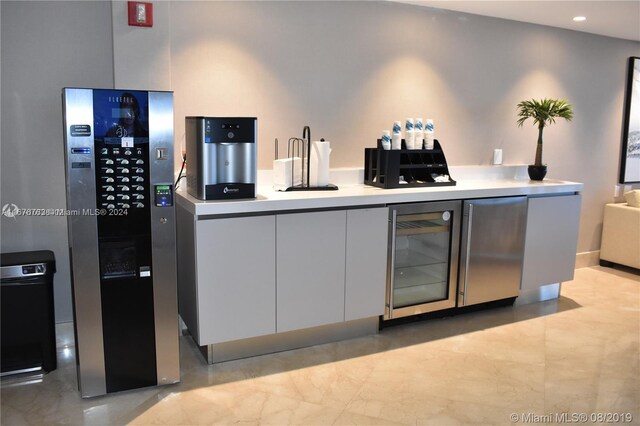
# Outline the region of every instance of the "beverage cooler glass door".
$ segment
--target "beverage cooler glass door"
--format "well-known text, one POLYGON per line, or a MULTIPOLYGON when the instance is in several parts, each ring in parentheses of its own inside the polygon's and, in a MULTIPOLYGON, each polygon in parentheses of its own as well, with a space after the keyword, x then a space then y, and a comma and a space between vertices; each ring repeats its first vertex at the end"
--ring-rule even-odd
POLYGON ((461 203, 457 201, 438 202, 403 205, 390 208, 390 240, 389 255, 392 262, 389 263, 385 319, 392 319, 455 307, 457 278, 461 203))

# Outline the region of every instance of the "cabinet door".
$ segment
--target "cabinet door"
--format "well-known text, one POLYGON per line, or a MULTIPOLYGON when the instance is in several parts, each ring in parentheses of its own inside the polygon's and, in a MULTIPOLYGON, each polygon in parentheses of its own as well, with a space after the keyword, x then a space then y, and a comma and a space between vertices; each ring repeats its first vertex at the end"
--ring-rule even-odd
POLYGON ((197 236, 198 304, 200 345, 217 343, 275 333, 275 278, 275 216, 252 217, 202 220, 197 222, 197 236))
POLYGON ((318 212, 277 215, 277 333, 310 327, 340 322, 344 320, 345 247, 346 225, 346 211, 327 211, 318 212))
POLYGON ((528 205, 527 225, 525 245, 525 254, 521 287, 522 291, 534 290, 544 285, 572 280, 574 275, 578 234, 579 228, 581 195, 569 195, 567 196, 554 196, 534 198, 529 198, 528 205))
POLYGON ((389 209, 383 208, 360 209, 347 211, 346 265, 345 304, 345 320, 351 320, 380 315, 384 315, 387 262, 388 222, 389 209))
POLYGON ((505 197, 464 201, 464 219, 462 226, 460 276, 458 306, 466 306, 518 296, 521 283, 522 269, 526 230, 527 197, 505 197))

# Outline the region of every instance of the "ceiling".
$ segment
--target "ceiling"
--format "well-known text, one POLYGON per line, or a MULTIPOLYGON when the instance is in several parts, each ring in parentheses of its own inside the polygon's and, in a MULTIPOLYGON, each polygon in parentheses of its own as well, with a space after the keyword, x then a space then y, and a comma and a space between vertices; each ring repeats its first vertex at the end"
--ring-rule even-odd
POLYGON ((534 1, 526 0, 488 1, 482 0, 468 1, 446 0, 397 0, 399 2, 486 16, 544 25, 636 41, 640 41, 640 0, 611 1, 558 1, 544 0, 534 1), (585 16, 587 21, 575 22, 571 19, 575 16, 585 16))

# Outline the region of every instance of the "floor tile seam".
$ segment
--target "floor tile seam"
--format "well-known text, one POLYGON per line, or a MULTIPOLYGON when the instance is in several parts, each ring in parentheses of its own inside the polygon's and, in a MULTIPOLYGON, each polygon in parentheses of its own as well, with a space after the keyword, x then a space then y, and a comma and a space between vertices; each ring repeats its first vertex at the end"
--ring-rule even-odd
MULTIPOLYGON (((287 398, 293 400, 300 402, 324 406, 333 409, 344 409, 348 404, 348 402, 343 404, 328 404, 323 401, 326 396, 330 394, 327 389, 323 389, 321 393, 320 400, 313 398, 309 398, 305 397, 305 393, 293 379, 289 378, 295 388, 295 395, 287 394, 282 394, 267 390, 263 386, 252 384, 254 391, 277 397, 287 398)), ((354 392, 354 396, 361 390, 364 385, 364 381, 360 380, 356 380, 361 383, 359 383, 357 391, 354 392)))
MULTIPOLYGON (((541 390, 545 383, 543 380, 537 380, 532 384, 532 378, 524 378, 511 374, 502 374, 497 377, 489 372, 488 375, 495 378, 496 386, 508 386, 515 389, 520 387, 527 386, 530 390, 535 392, 537 385, 541 390)), ((454 385, 462 380, 466 380, 472 384, 481 385, 487 382, 487 376, 462 377, 456 376, 445 376, 438 379, 434 383, 434 387, 450 386, 454 385)), ((420 393, 425 393, 438 398, 443 397, 440 390, 425 386, 425 378, 412 377, 411 380, 404 380, 405 388, 411 387, 412 388, 420 389, 420 393)), ((544 378, 545 367, 539 364, 536 368, 536 374, 540 375, 544 378)), ((378 381, 371 380, 364 386, 370 386, 374 388, 379 386, 378 381)), ((361 394, 362 388, 354 398, 361 394)), ((521 366, 516 366, 516 370, 520 370, 521 366)), ((384 377, 386 371, 381 375, 384 377)))
MULTIPOLYGON (((567 322, 575 322, 584 325, 588 322, 588 323, 592 323, 601 327, 612 326, 619 326, 628 327, 630 331, 634 331, 635 327, 627 321, 603 321, 595 319, 575 318, 570 317, 572 316, 557 316, 549 316, 545 318, 545 328, 557 328, 565 326, 567 322), (558 320, 564 320, 561 326, 556 327, 551 323, 558 320)), ((640 318, 640 311, 637 316, 640 318)), ((590 329, 585 331, 592 330, 590 329)), ((560 314, 564 312, 558 313, 560 314)))
POLYGON ((356 415, 369 418, 367 419, 374 419, 378 421, 374 425, 380 425, 389 424, 392 422, 395 424, 402 424, 408 426, 412 426, 416 424, 415 422, 410 423, 402 422, 395 420, 391 420, 384 418, 360 413, 347 410, 346 406, 341 412, 336 419, 332 424, 332 426, 347 426, 343 423, 338 423, 338 421, 343 415, 348 414, 356 415))
MULTIPOLYGON (((544 362, 530 362, 515 360, 506 359, 501 357, 492 355, 490 354, 478 353, 471 350, 468 351, 457 348, 448 349, 438 348, 429 348, 429 350, 433 352, 438 353, 445 357, 450 356, 451 354, 468 356, 484 358, 491 360, 489 361, 505 362, 510 364, 526 366, 534 366, 539 367, 543 366, 544 362)), ((417 357, 421 360, 425 361, 429 361, 431 359, 428 357, 417 357)), ((373 369, 369 374, 369 376, 373 373, 373 369)))
POLYGON ((608 298, 601 293, 603 292, 597 292, 592 295, 587 296, 583 294, 573 296, 564 294, 563 296, 579 305, 557 313, 570 313, 578 310, 611 310, 638 309, 640 303, 634 298, 638 298, 640 295, 640 287, 639 290, 627 295, 617 294, 614 296, 608 298))
POLYGON ((339 415, 336 418, 331 424, 333 425, 331 426, 341 426, 341 425, 337 423, 340 418, 345 412, 346 407, 341 410, 339 415))
MULTIPOLYGON (((143 411, 146 412, 160 404, 168 404, 173 403, 177 404, 183 412, 187 413, 183 406, 185 402, 193 403, 194 401, 203 405, 215 404, 218 407, 227 408, 225 404, 220 401, 216 401, 212 396, 206 394, 207 387, 201 387, 197 388, 186 390, 166 395, 161 399, 143 411), (176 398, 174 402, 173 398, 176 398)), ((136 408, 143 406, 140 403, 136 408)))
POLYGON ((353 409, 350 409, 348 404, 343 411, 346 413, 353 414, 381 420, 383 422, 393 422, 406 425, 415 425, 417 421, 417 416, 413 415, 411 416, 414 420, 411 422, 406 422, 399 420, 396 418, 389 418, 384 416, 374 415, 363 413, 353 409))
MULTIPOLYGON (((357 388, 343 405, 341 409, 343 413, 356 396, 360 393, 367 381, 370 377, 375 367, 366 372, 366 377, 359 379, 353 379, 354 382, 358 383, 357 388)), ((322 394, 323 398, 328 394, 326 389, 322 394)))
MULTIPOLYGON (((263 406, 260 411, 260 414, 262 414, 264 410, 264 406, 269 398, 273 398, 280 399, 289 400, 299 404, 306 404, 315 407, 318 411, 327 410, 331 410, 337 412, 335 418, 332 422, 332 424, 337 420, 344 409, 341 409, 333 406, 320 403, 316 402, 312 402, 284 395, 278 395, 264 392, 268 398, 263 402, 263 406)), ((291 410, 294 415, 296 410, 299 406, 293 409, 286 408, 286 410, 291 410)), ((262 415, 257 419, 260 424, 266 424, 261 421, 262 419, 262 415)))
MULTIPOLYGON (((481 405, 487 408, 486 412, 490 413, 497 412, 504 410, 505 417, 504 419, 506 423, 509 419, 508 415, 515 411, 508 404, 502 405, 491 404, 481 400, 474 400, 470 398, 458 398, 450 396, 445 397, 440 394, 426 394, 427 397, 435 397, 441 399, 447 400, 446 406, 448 406, 452 403, 465 404, 472 404, 481 405)), ((380 418, 384 420, 399 422, 396 420, 385 417, 373 416, 356 411, 355 411, 347 406, 345 409, 346 412, 355 414, 364 415, 370 417, 380 418)), ((415 418, 416 422, 420 418, 420 414, 414 412, 410 415, 415 418)), ((439 411, 436 415, 441 413, 447 409, 446 407, 439 411)), ((472 424, 486 424, 486 423, 479 421, 472 424)), ((544 404, 544 400, 540 399, 540 403, 544 404)), ((429 416, 434 418, 434 415, 429 416)))

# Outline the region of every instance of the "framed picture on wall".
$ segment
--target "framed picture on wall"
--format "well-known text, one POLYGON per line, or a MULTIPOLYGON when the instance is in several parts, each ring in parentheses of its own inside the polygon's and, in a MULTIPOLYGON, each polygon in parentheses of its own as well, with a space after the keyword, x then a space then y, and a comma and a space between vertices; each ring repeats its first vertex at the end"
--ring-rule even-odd
POLYGON ((619 183, 640 183, 640 57, 630 57, 629 60, 627 86, 625 101, 622 147, 620 169, 619 183))

